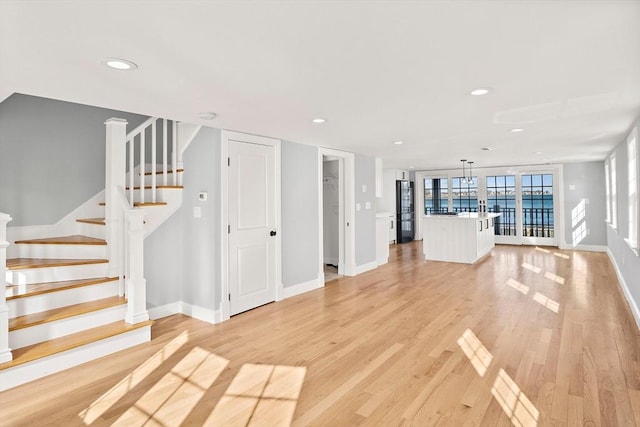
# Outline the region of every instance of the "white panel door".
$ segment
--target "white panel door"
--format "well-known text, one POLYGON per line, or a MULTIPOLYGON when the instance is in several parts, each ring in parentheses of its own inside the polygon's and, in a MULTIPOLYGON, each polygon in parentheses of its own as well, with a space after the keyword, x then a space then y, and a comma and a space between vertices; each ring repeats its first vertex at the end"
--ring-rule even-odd
POLYGON ((276 202, 275 147, 229 140, 229 190, 228 194, 229 234, 229 285, 230 315, 237 314, 275 300, 276 278, 276 202))

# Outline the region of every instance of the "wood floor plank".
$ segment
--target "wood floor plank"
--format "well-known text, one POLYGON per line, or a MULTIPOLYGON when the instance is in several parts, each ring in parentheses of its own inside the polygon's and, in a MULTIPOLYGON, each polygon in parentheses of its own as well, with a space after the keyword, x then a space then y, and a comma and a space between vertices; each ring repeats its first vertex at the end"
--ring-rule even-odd
MULTIPOLYGON (((140 406, 139 400, 154 387, 170 387, 161 380, 196 349, 229 362, 212 384, 186 374, 171 384, 176 387, 171 406, 163 409, 160 400, 151 403, 166 418, 149 420, 149 424, 178 425, 204 425, 243 366, 250 364, 305 368, 300 395, 286 404, 294 408, 293 425, 426 426, 489 426, 530 425, 513 418, 523 407, 510 409, 504 402, 532 402, 537 425, 638 425, 640 398, 637 375, 640 334, 618 288, 616 276, 605 253, 549 250, 544 252, 531 247, 496 246, 491 256, 475 266, 423 261, 419 242, 390 246, 390 263, 356 277, 342 277, 319 289, 243 313, 215 326, 179 314, 158 320, 153 326, 151 342, 2 393, 4 419, 8 425, 37 425, 42 419, 53 425, 86 425, 78 414, 90 407, 117 384, 135 384, 106 406, 91 425, 110 425, 140 406), (482 377, 474 365, 482 350, 478 344, 466 353, 458 342, 468 329, 491 357, 482 377), (513 380, 515 394, 499 402, 496 391, 501 374, 513 380), (177 350, 169 352, 166 347, 185 332, 189 336, 177 350), (166 354, 150 369, 143 369, 156 354, 166 354), (527 294, 507 284, 511 279, 527 287, 527 294), (540 303, 537 293, 558 304, 540 303), (203 383, 201 390, 190 385, 203 383), (521 267, 525 263, 534 270, 521 267)), ((255 397, 260 403, 260 415, 279 412, 264 397, 255 397)))

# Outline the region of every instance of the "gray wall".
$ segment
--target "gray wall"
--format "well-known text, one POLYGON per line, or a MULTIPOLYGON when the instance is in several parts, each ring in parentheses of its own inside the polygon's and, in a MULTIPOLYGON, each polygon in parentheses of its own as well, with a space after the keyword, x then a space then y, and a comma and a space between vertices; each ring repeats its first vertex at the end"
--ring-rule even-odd
POLYGON ((355 212, 355 258, 356 266, 360 266, 376 261, 376 209, 375 186, 375 158, 367 156, 356 154, 354 159, 355 163, 355 203, 361 205, 361 210, 355 212), (364 184, 366 187, 366 192, 361 191, 364 184), (370 208, 366 210, 366 203, 370 203, 370 208))
POLYGON ((323 193, 322 197, 323 203, 323 255, 325 264, 339 265, 339 219, 340 195, 339 186, 340 182, 339 177, 339 160, 333 160, 329 161, 325 160, 323 163, 323 193))
POLYGON ((131 130, 148 118, 144 116, 89 106, 18 94, 13 94, 0 104, 0 211, 10 214, 13 219, 11 226, 39 225, 54 224, 104 188, 105 170, 105 120, 114 117, 126 119, 131 130))
POLYGON ((575 229, 579 233, 583 220, 589 233, 576 244, 581 245, 596 245, 605 246, 607 241, 606 225, 604 219, 606 215, 606 200, 604 166, 604 161, 596 162, 571 163, 563 165, 564 212, 565 241, 570 247, 573 243, 573 234, 575 229), (574 215, 578 219, 582 215, 577 215, 582 209, 584 205, 584 218, 574 222, 574 215), (585 203, 581 204, 584 199, 585 203))
POLYGON ((317 147, 283 141, 281 149, 282 163, 282 202, 281 206, 282 218, 282 277, 284 288, 317 279, 319 275, 319 236, 318 151, 317 147))
POLYGON ((218 309, 221 301, 220 294, 220 238, 219 233, 220 211, 220 152, 221 130, 203 126, 184 154, 183 193, 183 204, 177 212, 145 240, 145 274, 147 281, 149 307, 159 306, 179 301, 211 310, 218 309), (198 201, 198 192, 208 192, 208 201, 198 201), (201 208, 201 218, 194 218, 192 209, 197 206, 201 208))
MULTIPOLYGON (((628 159, 627 153, 626 138, 612 151, 616 153, 616 166, 617 172, 616 176, 617 188, 617 229, 615 230, 607 225, 607 246, 617 265, 632 296, 634 305, 640 309, 640 261, 640 257, 633 252, 624 240, 627 236, 628 230, 628 159)), ((640 122, 635 123, 636 128, 640 127, 640 122)))

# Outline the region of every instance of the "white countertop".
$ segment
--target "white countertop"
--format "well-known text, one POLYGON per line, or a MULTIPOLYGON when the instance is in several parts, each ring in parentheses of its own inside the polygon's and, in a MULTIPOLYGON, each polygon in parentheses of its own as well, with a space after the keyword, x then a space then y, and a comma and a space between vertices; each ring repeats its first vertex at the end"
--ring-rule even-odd
POLYGON ((377 218, 385 218, 385 219, 391 216, 395 217, 395 212, 377 212, 376 215, 377 218))

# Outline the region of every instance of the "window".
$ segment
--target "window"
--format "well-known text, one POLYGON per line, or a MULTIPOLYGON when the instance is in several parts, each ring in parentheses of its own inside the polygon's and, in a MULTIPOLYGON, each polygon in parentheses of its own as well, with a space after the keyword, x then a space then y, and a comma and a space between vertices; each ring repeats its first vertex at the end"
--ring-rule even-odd
POLYGON ((478 188, 477 189, 478 178, 474 176, 470 183, 461 177, 453 177, 452 182, 453 212, 477 212, 478 208, 478 202, 477 198, 478 188))
POLYGON ((495 234, 499 235, 516 236, 516 175, 496 175, 496 176, 486 176, 487 206, 489 212, 502 214, 495 221, 495 234))
POLYGON ((637 133, 635 129, 634 130, 627 139, 628 163, 628 209, 629 213, 628 220, 629 220, 627 241, 633 250, 638 248, 638 201, 637 152, 637 133))
POLYGON ((424 209, 425 214, 448 212, 448 182, 447 178, 424 178, 424 200, 425 204, 424 209))
POLYGON ((611 226, 615 229, 617 226, 617 188, 616 175, 617 171, 616 166, 616 160, 615 153, 610 156, 610 183, 611 187, 610 191, 611 199, 611 216, 610 220, 611 226))
POLYGON ((605 181, 606 203, 606 222, 610 224, 612 216, 611 213, 611 197, 610 174, 610 163, 609 159, 606 159, 604 164, 605 168, 605 181))
POLYGON ((524 174, 521 179, 522 187, 522 223, 523 227, 522 232, 524 237, 554 237, 555 233, 554 226, 553 174, 524 174))

